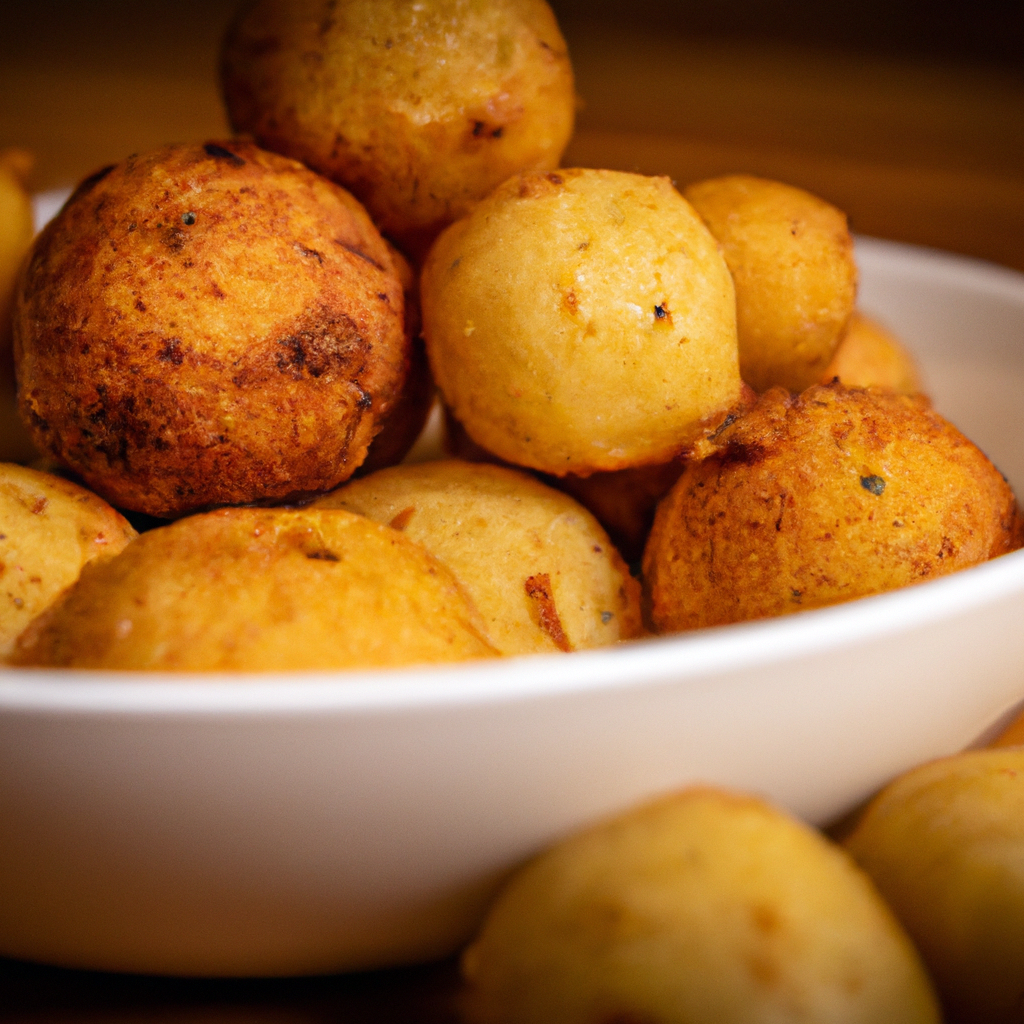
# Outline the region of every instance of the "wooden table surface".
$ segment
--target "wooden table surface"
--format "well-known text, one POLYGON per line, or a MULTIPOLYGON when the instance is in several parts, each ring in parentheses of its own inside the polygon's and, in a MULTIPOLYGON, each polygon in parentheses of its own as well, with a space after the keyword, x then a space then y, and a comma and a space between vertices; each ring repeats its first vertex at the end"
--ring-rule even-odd
MULTIPOLYGON (((584 104, 565 163, 667 173, 680 183, 734 170, 775 177, 809 188, 848 211, 855 231, 968 253, 1024 270, 1024 73, 1008 65, 979 65, 789 44, 689 37, 663 25, 609 26, 589 20, 564 23, 584 104)), ((18 145, 36 153, 32 185, 39 190, 69 185, 97 167, 157 144, 221 136, 227 132, 215 76, 218 40, 236 0, 181 0, 174 4, 114 2, 71 5, 41 1, 14 4, 0 33, 0 147, 18 145)), ((268 982, 188 982, 93 975, 0 961, 0 1020, 29 1022, 141 1021, 182 1022, 445 1022, 456 1020, 454 965, 347 978, 268 982)))

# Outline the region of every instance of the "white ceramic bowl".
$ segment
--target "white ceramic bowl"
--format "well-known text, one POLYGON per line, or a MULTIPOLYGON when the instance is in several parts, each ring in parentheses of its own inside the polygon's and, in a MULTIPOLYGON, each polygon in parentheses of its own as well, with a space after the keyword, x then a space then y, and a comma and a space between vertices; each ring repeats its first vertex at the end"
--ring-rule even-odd
MULTIPOLYGON (((190 974, 290 974, 407 963, 449 954, 471 934, 498 879, 521 859, 584 823, 665 790, 700 780, 765 794, 815 823, 837 817, 895 774, 923 760, 970 745, 1024 697, 1024 550, 957 575, 894 593, 774 621, 734 626, 568 656, 380 673, 189 678, 8 670, 0 674, 0 954, 83 967, 190 974)), ((984 447, 1020 489, 1024 484, 1024 276, 966 259, 872 240, 859 241, 863 307, 892 325, 920 356, 937 406, 984 447)))

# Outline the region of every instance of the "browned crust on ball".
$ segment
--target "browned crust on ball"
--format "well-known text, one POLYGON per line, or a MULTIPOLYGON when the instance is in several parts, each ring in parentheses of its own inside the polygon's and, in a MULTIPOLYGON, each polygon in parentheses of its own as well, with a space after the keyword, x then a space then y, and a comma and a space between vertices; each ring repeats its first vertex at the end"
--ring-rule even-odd
POLYGON ((329 489, 352 475, 404 383, 410 354, 403 326, 403 292, 389 249, 358 203, 345 191, 288 159, 237 140, 164 148, 108 168, 86 180, 38 240, 20 284, 15 320, 20 410, 36 445, 79 473, 90 486, 120 507, 167 517, 215 505, 278 502, 329 489))
POLYGON ((682 630, 785 614, 882 592, 956 571, 1020 547, 1021 519, 1011 487, 982 452, 922 400, 895 394, 836 386, 813 386, 797 398, 780 388, 767 392, 754 410, 720 435, 715 452, 703 462, 690 464, 659 508, 644 557, 645 589, 654 626, 662 631, 682 630))

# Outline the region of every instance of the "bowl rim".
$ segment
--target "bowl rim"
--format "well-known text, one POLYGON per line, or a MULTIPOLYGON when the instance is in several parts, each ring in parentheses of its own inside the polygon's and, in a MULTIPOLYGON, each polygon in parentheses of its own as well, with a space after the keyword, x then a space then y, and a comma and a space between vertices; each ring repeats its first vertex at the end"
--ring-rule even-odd
MULTIPOLYGON (((36 712, 218 715, 341 712, 361 713, 511 702, 648 685, 679 684, 814 655, 945 621, 1024 592, 1024 553, 1024 548, 962 571, 894 591, 782 617, 709 628, 686 633, 626 641, 611 647, 574 652, 570 657, 558 653, 386 669, 240 673, 187 673, 0 667, 0 712, 36 712)), ((857 235, 856 246, 883 273, 885 263, 934 282, 946 282, 1024 305, 1024 274, 973 257, 857 235)))

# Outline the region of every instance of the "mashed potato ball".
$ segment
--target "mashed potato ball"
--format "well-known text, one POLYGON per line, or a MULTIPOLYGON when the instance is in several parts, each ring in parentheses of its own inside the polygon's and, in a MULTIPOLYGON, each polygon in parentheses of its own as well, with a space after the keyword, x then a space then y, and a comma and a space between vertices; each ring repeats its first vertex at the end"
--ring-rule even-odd
POLYGON ((0 466, 0 659, 9 655, 20 632, 76 581, 84 565, 116 556, 137 534, 124 518, 100 498, 85 489, 59 477, 4 462, 0 466))
POLYGON ((481 611, 492 643, 506 655, 590 648, 641 635, 639 587, 602 528, 587 511, 571 499, 524 474, 497 466, 447 460, 386 469, 354 482, 319 500, 313 507, 340 507, 388 524, 426 548, 454 572, 481 611))
POLYGON ((919 767, 895 780, 872 803, 845 844, 859 863, 869 873, 917 945, 933 977, 951 1021, 999 1024, 1020 1021, 1024 986, 1024 750, 972 751, 919 767))
POLYGON ((688 466, 658 509, 643 560, 653 622, 659 630, 674 631, 786 614, 886 591, 963 569, 1021 546, 1021 520, 1013 493, 1001 474, 975 445, 920 401, 898 394, 833 386, 814 386, 797 398, 780 388, 767 392, 754 409, 718 436, 718 450, 703 462, 688 466))
POLYGON ((435 379, 453 413, 476 443, 509 462, 561 476, 666 462, 697 441, 723 419, 741 395, 732 282, 713 237, 667 179, 611 171, 577 169, 513 177, 437 240, 425 265, 421 285, 425 339, 435 379))
POLYGON ((774 1024, 799 1021, 808 1024, 922 1024, 939 1020, 930 985, 911 944, 864 874, 819 834, 760 801, 708 789, 693 789, 632 811, 561 842, 514 875, 463 958, 469 1016, 475 1024, 647 1024, 774 1024))
POLYGON ((541 0, 419 0, 262 0, 245 8, 228 32, 223 55, 222 84, 230 118, 237 132, 251 133, 265 147, 297 158, 350 189, 365 203, 381 229, 417 255, 443 226, 460 217, 513 172, 555 168, 572 132, 575 104, 573 76, 565 44, 549 6, 541 0))
POLYGON ((15 660, 22 664, 62 667, 185 671, 265 671, 382 667, 495 656, 495 650, 486 639, 479 613, 450 572, 419 546, 386 527, 341 510, 220 509, 147 532, 119 556, 83 574, 75 588, 21 636, 15 660))
POLYGON ((167 517, 215 505, 278 501, 330 489, 353 474, 403 386, 409 363, 402 288, 388 247, 356 199, 297 163, 240 141, 172 146, 126 160, 87 179, 37 240, 20 283, 14 322, 20 410, 36 444, 121 508, 167 517))
POLYGON ((820 383, 828 383, 838 377, 841 382, 850 386, 882 388, 910 395, 922 393, 920 374, 914 359, 895 335, 874 319, 855 310, 850 319, 830 364, 822 374, 820 383))
POLYGON ((852 240, 844 213, 810 193, 796 187, 746 175, 733 175, 692 184, 684 192, 719 242, 735 283, 741 373, 745 381, 760 393, 777 384, 797 392, 817 382, 833 354, 854 307, 857 282, 852 240))

